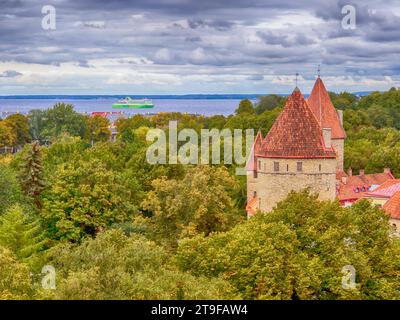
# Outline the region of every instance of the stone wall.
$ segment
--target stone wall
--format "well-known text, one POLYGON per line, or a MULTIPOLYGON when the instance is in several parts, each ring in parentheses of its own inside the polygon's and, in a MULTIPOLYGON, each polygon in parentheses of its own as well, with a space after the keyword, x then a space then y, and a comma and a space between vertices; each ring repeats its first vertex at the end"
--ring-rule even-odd
POLYGON ((311 192, 318 193, 321 200, 334 200, 336 196, 336 159, 285 159, 263 158, 258 158, 256 163, 258 168, 257 177, 253 177, 253 172, 248 172, 247 179, 247 193, 248 199, 252 199, 255 191, 259 202, 259 206, 260 210, 265 212, 269 211, 280 201, 285 199, 290 191, 299 191, 309 187, 311 192), (274 162, 279 162, 279 172, 274 171, 274 162), (298 171, 298 162, 302 163, 302 171, 298 171))
POLYGON ((344 139, 332 139, 332 145, 335 150, 337 154, 337 169, 339 170, 343 170, 344 166, 344 139))

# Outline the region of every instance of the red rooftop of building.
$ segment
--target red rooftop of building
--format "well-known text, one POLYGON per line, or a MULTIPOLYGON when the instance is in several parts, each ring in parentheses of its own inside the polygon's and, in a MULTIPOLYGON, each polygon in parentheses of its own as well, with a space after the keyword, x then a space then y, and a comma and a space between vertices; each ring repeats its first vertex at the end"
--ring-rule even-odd
POLYGON ((336 154, 332 146, 326 147, 323 138, 322 129, 299 89, 297 87, 288 99, 283 110, 269 131, 266 137, 262 140, 261 134, 258 134, 254 145, 254 152, 256 156, 271 158, 335 158, 336 154))
POLYGON ((307 98, 307 103, 317 119, 319 124, 323 128, 332 128, 332 139, 342 139, 346 138, 346 134, 342 126, 337 112, 331 101, 331 100, 323 82, 319 76, 315 83, 311 93, 308 99, 307 98))
POLYGON ((389 214, 392 219, 400 219, 400 191, 398 191, 384 204, 383 209, 383 210, 389 214))
POLYGON ((337 173, 337 177, 340 176, 338 188, 338 192, 337 196, 339 200, 342 205, 350 204, 356 201, 361 198, 365 197, 368 193, 378 189, 378 185, 379 186, 389 181, 395 179, 389 168, 385 168, 383 173, 365 174, 364 170, 360 170, 360 175, 352 175, 351 168, 348 173, 340 172, 337 173), (376 187, 376 189, 372 188, 376 187))

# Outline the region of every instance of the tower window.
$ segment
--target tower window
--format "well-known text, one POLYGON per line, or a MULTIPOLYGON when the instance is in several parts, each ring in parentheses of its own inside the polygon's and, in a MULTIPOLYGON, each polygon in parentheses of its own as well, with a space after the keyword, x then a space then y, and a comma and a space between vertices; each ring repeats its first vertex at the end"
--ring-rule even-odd
POLYGON ((257 196, 257 192, 255 190, 253 193, 253 197, 255 198, 257 196))
POLYGON ((302 162, 297 162, 297 170, 298 172, 302 172, 303 170, 302 162))
POLYGON ((258 164, 258 169, 261 170, 261 162, 259 159, 258 164))
POLYGON ((287 163, 287 173, 289 170, 289 165, 287 163))
POLYGON ((320 164, 319 164, 319 169, 320 173, 322 169, 322 165, 320 164))
POLYGON ((279 162, 274 162, 274 170, 275 172, 279 172, 279 162))

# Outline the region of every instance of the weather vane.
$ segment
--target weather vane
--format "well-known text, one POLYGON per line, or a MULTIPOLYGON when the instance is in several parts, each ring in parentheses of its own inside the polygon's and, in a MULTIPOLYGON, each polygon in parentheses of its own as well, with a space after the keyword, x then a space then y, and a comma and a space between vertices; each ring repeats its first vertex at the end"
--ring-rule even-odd
POLYGON ((298 78, 299 74, 297 71, 295 75, 296 75, 295 81, 296 83, 296 88, 298 85, 298 78))
POLYGON ((320 78, 320 73, 321 69, 320 68, 320 63, 318 66, 318 78, 320 78))

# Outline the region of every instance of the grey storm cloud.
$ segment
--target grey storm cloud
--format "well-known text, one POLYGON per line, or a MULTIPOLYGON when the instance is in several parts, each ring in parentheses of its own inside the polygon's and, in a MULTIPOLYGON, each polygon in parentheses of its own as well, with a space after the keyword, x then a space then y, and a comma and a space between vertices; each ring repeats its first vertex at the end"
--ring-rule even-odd
MULTIPOLYGON (((334 76, 344 75, 351 76, 395 75, 399 72, 400 32, 400 4, 398 0, 312 0, 308 1, 288 0, 205 0, 201 1, 189 0, 69 0, 47 1, 55 6, 57 14, 57 29, 50 31, 41 28, 43 0, 2 0, 0 16, 0 62, 15 62, 58 66, 64 63, 73 63, 92 72, 91 60, 112 59, 124 63, 133 70, 137 64, 161 66, 157 72, 162 74, 167 66, 174 75, 188 76, 188 66, 193 66, 193 72, 219 75, 221 71, 241 74, 247 81, 266 81, 266 75, 291 75, 298 71, 306 78, 314 76, 316 67, 320 63, 325 65, 325 73, 334 76), (346 30, 341 27, 342 7, 349 4, 356 8, 356 30, 346 30), (130 57, 137 58, 128 63, 130 57)), ((13 76, 5 71, 1 75, 13 76)))
POLYGON ((17 77, 21 75, 22 75, 22 73, 12 70, 7 70, 1 73, 0 74, 0 78, 12 78, 17 77))
POLYGON ((193 29, 209 27, 217 30, 222 31, 230 30, 234 23, 228 21, 220 20, 216 20, 208 21, 200 19, 189 19, 188 22, 189 27, 193 29))
POLYGON ((295 46, 310 45, 315 43, 315 40, 301 33, 293 34, 287 34, 272 32, 273 31, 263 32, 260 31, 256 34, 267 44, 276 45, 280 45, 285 48, 295 46))
POLYGON ((255 81, 259 81, 264 80, 264 76, 262 75, 250 75, 252 76, 248 76, 247 79, 248 80, 255 81))

